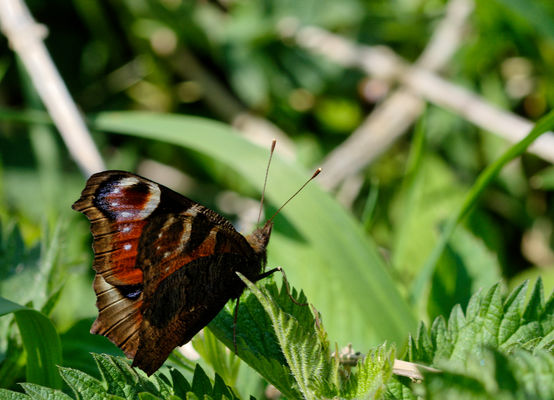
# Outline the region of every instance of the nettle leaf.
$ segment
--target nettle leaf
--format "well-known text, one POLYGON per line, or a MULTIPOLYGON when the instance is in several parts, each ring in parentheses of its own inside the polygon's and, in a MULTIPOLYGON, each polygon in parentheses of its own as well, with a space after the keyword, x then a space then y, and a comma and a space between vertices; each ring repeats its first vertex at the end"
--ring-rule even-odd
MULTIPOLYGON (((447 323, 443 317, 436 318, 429 330, 421 323, 416 338, 410 337, 408 354, 409 360, 431 364, 442 371, 438 374, 426 372, 421 393, 426 398, 509 399, 531 398, 542 399, 554 399, 554 356, 551 352, 554 339, 554 305, 553 295, 545 302, 542 283, 540 278, 529 292, 527 281, 515 289, 503 300, 499 283, 495 285, 486 293, 480 292, 472 296, 464 314, 460 306, 454 306, 447 323)), ((397 384, 389 385, 389 395, 393 398, 402 398, 405 386, 397 384)))
MULTIPOLYGON (((248 291, 241 297, 236 327, 236 336, 237 352, 241 359, 253 368, 270 383, 280 390, 283 395, 290 399, 301 398, 301 394, 295 387, 295 383, 290 370, 287 366, 285 358, 280 348, 274 332, 267 328, 273 324, 263 307, 254 295, 248 291)), ((209 330, 230 349, 234 352, 233 334, 234 336, 233 308, 228 305, 208 326, 209 330)), ((283 286, 280 291, 275 283, 270 283, 264 288, 282 304, 286 312, 296 315, 302 320, 312 319, 311 312, 304 307, 299 307, 290 300, 283 286)), ((302 293, 298 294, 293 291, 292 295, 299 302, 305 302, 306 298, 302 293)))
POLYGON ((357 368, 357 373, 353 374, 345 383, 343 388, 340 392, 340 397, 359 399, 374 399, 381 398, 385 394, 386 386, 392 376, 392 369, 394 362, 396 353, 394 348, 388 350, 384 344, 375 350, 369 352, 364 359, 359 362, 357 368))
POLYGON ((0 388, 0 398, 4 400, 28 400, 31 398, 27 395, 22 393, 12 391, 5 389, 0 388))
POLYGON ((528 281, 518 287, 503 301, 499 284, 494 285, 486 294, 480 292, 472 296, 467 307, 465 315, 458 305, 453 308, 447 324, 443 317, 436 318, 429 332, 424 324, 420 325, 416 338, 410 337, 409 344, 409 360, 435 364, 441 360, 465 360, 468 354, 478 354, 487 346, 507 352, 513 351, 519 348, 530 350, 551 348, 554 337, 554 301, 552 295, 545 304, 542 283, 539 278, 531 291, 527 306, 524 307, 528 281))
POLYGON ((82 398, 98 400, 105 398, 108 393, 102 382, 81 371, 71 368, 60 367, 60 374, 67 384, 73 391, 76 398, 82 398))
MULTIPOLYGON (((395 351, 382 346, 371 352, 353 368, 340 364, 338 357, 331 357, 327 335, 322 326, 319 316, 314 317, 309 307, 296 304, 288 296, 285 282, 279 290, 274 282, 268 283, 260 289, 241 275, 241 277, 250 290, 247 299, 251 297, 257 299, 260 309, 255 312, 259 319, 255 325, 259 324, 265 317, 270 320, 263 325, 258 325, 257 329, 267 333, 267 325, 273 326, 272 337, 265 338, 270 343, 277 343, 280 349, 280 354, 275 352, 270 360, 265 359, 263 363, 275 364, 282 363, 281 367, 271 370, 257 369, 263 365, 250 364, 265 378, 274 385, 288 398, 302 399, 339 398, 380 398, 385 394, 386 384, 391 378, 395 351), (266 317, 258 314, 265 311, 266 317)), ((306 301, 304 296, 293 291, 292 295, 298 303, 306 301)), ((239 350, 239 356, 243 357, 243 346, 247 344, 242 340, 239 350)), ((261 333, 250 332, 254 338, 261 333)), ((226 341, 230 333, 222 335, 226 341)), ((256 348, 253 344, 249 349, 256 348)))
POLYGON ((400 376, 393 376, 387 385, 387 391, 385 394, 384 398, 388 400, 416 400, 417 398, 412 389, 411 386, 412 381, 409 378, 400 376))
POLYGON ((140 392, 148 392, 158 395, 159 391, 152 382, 148 380, 145 375, 132 368, 126 360, 122 358, 110 356, 105 354, 92 354, 95 360, 102 376, 107 385, 107 389, 108 393, 122 397, 126 399, 133 399, 137 398, 140 392))
POLYGON ((554 399, 554 355, 544 351, 539 350, 532 354, 524 350, 517 349, 510 356, 489 347, 478 356, 469 354, 464 366, 447 363, 442 366, 440 374, 426 374, 423 381, 424 397, 428 399, 505 399, 554 399))
POLYGON ((0 389, 0 399, 52 399, 69 400, 73 399, 84 400, 125 400, 146 399, 180 400, 194 398, 206 400, 213 399, 223 399, 234 400, 238 398, 217 373, 213 384, 199 365, 197 364, 191 384, 178 370, 170 369, 170 378, 160 373, 155 374, 149 378, 141 371, 130 366, 126 358, 92 353, 102 377, 101 381, 77 369, 60 367, 60 374, 74 393, 73 398, 62 392, 51 388, 29 383, 21 384, 26 394, 0 389))
POLYGON ((20 383, 25 392, 31 399, 42 400, 72 400, 71 397, 59 390, 46 387, 31 383, 20 383))

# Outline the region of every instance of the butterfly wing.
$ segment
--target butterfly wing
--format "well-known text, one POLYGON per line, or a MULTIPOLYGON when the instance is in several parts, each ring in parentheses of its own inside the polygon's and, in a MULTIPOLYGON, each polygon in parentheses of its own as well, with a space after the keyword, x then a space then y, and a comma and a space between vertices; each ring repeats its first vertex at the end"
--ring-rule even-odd
POLYGON ((95 256, 93 266, 96 272, 93 286, 97 296, 98 317, 91 328, 91 332, 106 336, 134 360, 133 364, 150 374, 159 368, 174 348, 187 342, 216 315, 230 298, 239 296, 243 286, 234 273, 240 271, 254 277, 262 268, 260 259, 243 236, 238 233, 226 219, 193 201, 147 179, 122 171, 106 171, 94 175, 89 179, 80 199, 73 205, 74 209, 85 214, 90 221, 95 256))

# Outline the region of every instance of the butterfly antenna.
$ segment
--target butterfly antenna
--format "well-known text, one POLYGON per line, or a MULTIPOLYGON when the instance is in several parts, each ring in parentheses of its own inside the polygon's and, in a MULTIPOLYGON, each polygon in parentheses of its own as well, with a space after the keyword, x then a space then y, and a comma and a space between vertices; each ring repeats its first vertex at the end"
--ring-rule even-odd
POLYGON ((272 141, 269 159, 268 162, 266 169, 263 188, 261 198, 260 207, 257 222, 257 224, 259 224, 261 217, 261 213, 262 213, 265 194, 266 186, 268 178, 268 175, 269 169, 274 151, 276 144, 276 139, 273 139, 272 141))
POLYGON ((272 221, 277 214, 292 200, 295 196, 307 186, 310 181, 311 181, 321 173, 322 169, 318 168, 310 178, 286 201, 285 202, 273 215, 268 221, 268 222, 272 221))

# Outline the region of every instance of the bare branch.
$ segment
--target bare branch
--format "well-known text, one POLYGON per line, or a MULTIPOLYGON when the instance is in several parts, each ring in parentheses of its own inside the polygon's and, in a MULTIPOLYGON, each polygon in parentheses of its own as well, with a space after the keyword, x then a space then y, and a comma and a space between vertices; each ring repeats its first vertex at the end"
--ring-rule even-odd
POLYGON ((78 110, 54 64, 43 42, 47 32, 45 27, 35 22, 25 4, 22 0, 1 0, 0 5, 0 22, 2 31, 9 41, 11 47, 20 57, 37 91, 60 133, 69 151, 81 170, 86 176, 105 169, 103 161, 78 110))
MULTIPOLYGON (((356 173, 370 163, 387 149, 399 137, 407 131, 423 111, 424 101, 411 91, 401 87, 393 93, 373 111, 345 142, 330 153, 325 160, 323 164, 328 172, 321 182, 323 186, 330 188, 334 187, 342 180, 356 173)), ((447 6, 445 16, 435 31, 428 44, 416 63, 420 67, 435 70, 440 70, 446 65, 459 46, 467 20, 473 8, 473 2, 469 0, 451 0, 447 6)), ((385 48, 381 48, 371 58, 379 60, 380 53, 390 56, 396 65, 392 68, 401 74, 402 62, 385 48)))
MULTIPOLYGON (((362 169, 385 149, 412 124, 421 111, 423 104, 421 98, 452 111, 478 126, 513 142, 520 140, 531 130, 533 125, 530 121, 492 105, 479 96, 438 76, 426 68, 440 69, 448 59, 445 55, 452 54, 459 43, 464 21, 472 7, 463 7, 462 1, 470 4, 467 0, 452 0, 449 4, 450 15, 457 16, 458 23, 453 23, 454 19, 442 24, 436 35, 415 66, 410 66, 388 48, 357 45, 319 28, 307 27, 298 29, 294 35, 298 44, 310 50, 323 55, 344 66, 357 67, 377 78, 389 81, 397 80, 405 86, 404 92, 392 94, 342 145, 329 155, 323 164, 327 172, 320 183, 329 188, 336 186, 342 179, 362 169), (444 50, 449 42, 451 51, 444 50), (453 33, 456 26, 459 34, 453 33), (439 33, 445 37, 439 39, 439 33), (430 46, 437 46, 437 51, 430 46), (451 32, 446 28, 452 28, 451 32)), ((528 150, 549 162, 554 162, 554 136, 550 132, 539 138, 528 150)))

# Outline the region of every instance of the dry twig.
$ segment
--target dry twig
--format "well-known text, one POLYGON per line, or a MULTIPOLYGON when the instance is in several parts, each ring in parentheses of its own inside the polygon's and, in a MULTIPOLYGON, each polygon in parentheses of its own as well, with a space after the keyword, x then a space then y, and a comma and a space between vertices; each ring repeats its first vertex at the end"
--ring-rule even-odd
MULTIPOLYGON (((316 27, 303 27, 295 31, 294 38, 299 45, 347 67, 358 67, 373 77, 387 81, 398 81, 405 86, 396 92, 375 111, 341 146, 331 153, 323 164, 327 172, 320 183, 329 188, 335 187, 344 178, 359 171, 385 150, 391 143, 409 127, 421 112, 423 105, 423 99, 450 110, 482 128, 514 142, 523 138, 531 129, 533 125, 530 121, 492 105, 479 96, 459 86, 452 84, 429 70, 441 68, 458 46, 465 21, 472 7, 470 0, 453 0, 449 3, 447 15, 434 37, 414 67, 409 65, 388 48, 356 45, 341 37, 316 27)), ((554 162, 554 136, 550 133, 542 136, 530 147, 529 151, 550 162, 554 162)))
POLYGON ((84 174, 88 176, 94 173, 105 169, 103 161, 80 114, 53 62, 43 42, 47 32, 44 26, 36 23, 33 19, 23 0, 1 0, 0 5, 0 22, 2 31, 9 41, 11 47, 21 59, 37 91, 60 133, 70 153, 77 163, 84 174))

